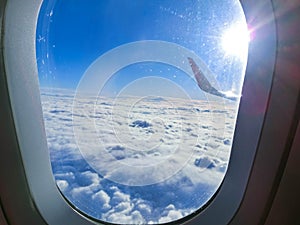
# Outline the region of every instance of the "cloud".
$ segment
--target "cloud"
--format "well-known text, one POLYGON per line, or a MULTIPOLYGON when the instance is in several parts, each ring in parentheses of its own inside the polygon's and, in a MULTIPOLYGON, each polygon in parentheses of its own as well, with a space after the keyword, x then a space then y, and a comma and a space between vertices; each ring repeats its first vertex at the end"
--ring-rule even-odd
POLYGON ((149 216, 151 214, 152 210, 152 208, 148 205, 145 203, 140 203, 142 204, 137 204, 137 210, 139 211, 144 215, 149 216))
POLYGON ((171 221, 175 221, 183 217, 182 213, 180 211, 174 210, 170 210, 167 215, 162 217, 159 219, 159 223, 166 223, 171 221))
POLYGON ((236 110, 229 109, 224 111, 221 105, 209 105, 204 101, 184 101, 176 99, 160 98, 147 100, 132 108, 132 117, 127 118, 130 107, 126 99, 119 101, 114 120, 110 119, 113 105, 110 98, 99 97, 98 104, 93 105, 93 99, 81 99, 76 112, 72 110, 73 100, 71 94, 59 94, 55 95, 43 94, 42 98, 43 108, 48 145, 50 150, 52 168, 57 185, 64 195, 79 209, 91 216, 107 222, 127 224, 154 224, 168 222, 179 219, 193 212, 205 204, 215 192, 222 181, 226 171, 229 158, 235 120, 233 114, 236 110), (139 185, 128 185, 130 181, 139 185))
POLYGON ((124 202, 130 202, 130 195, 122 193, 121 191, 117 190, 118 191, 114 192, 112 199, 112 204, 116 204, 114 205, 124 202))
POLYGON ((110 203, 109 205, 110 201, 111 198, 110 197, 105 191, 101 190, 100 191, 92 195, 92 199, 97 202, 98 202, 99 206, 104 210, 107 210, 111 208, 110 203))
POLYGON ((63 180, 56 180, 56 183, 60 190, 64 192, 68 187, 69 185, 67 181, 63 180))
POLYGON ((122 224, 145 224, 145 221, 139 211, 134 211, 129 215, 125 215, 127 214, 117 212, 109 215, 106 219, 106 221, 113 223, 120 223, 120 222, 121 221, 122 224))

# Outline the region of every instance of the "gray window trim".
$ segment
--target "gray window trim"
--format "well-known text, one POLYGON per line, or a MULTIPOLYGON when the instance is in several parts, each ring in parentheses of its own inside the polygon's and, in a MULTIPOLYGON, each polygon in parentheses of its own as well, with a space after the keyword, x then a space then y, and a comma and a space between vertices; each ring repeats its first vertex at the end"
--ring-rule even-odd
MULTIPOLYGON (((39 212, 48 224, 98 224, 82 215, 66 201, 57 188, 52 173, 47 145, 42 112, 37 71, 35 45, 37 17, 42 0, 8 0, 6 8, 4 26, 4 60, 8 87, 18 141, 29 188, 33 201, 39 212)), ((260 43, 256 42, 252 43, 250 47, 249 58, 244 85, 243 96, 241 101, 229 167, 224 180, 217 194, 203 210, 186 222, 186 224, 227 224, 233 217, 239 207, 246 187, 259 140, 261 130, 263 123, 273 76, 273 69, 275 60, 276 36, 272 6, 270 1, 263 1, 263 13, 256 16, 253 8, 248 5, 248 1, 242 1, 248 22, 255 15, 257 23, 268 17, 270 22, 263 27, 264 31, 268 33, 269 38, 265 39, 260 43), (257 64, 257 51, 263 59, 267 59, 263 65, 268 74, 261 78, 255 71, 257 64), (254 107, 255 101, 252 99, 259 99, 264 107, 263 113, 256 115, 249 116, 248 109, 254 107), (261 93, 255 92, 255 85, 262 85, 265 90, 261 93)))

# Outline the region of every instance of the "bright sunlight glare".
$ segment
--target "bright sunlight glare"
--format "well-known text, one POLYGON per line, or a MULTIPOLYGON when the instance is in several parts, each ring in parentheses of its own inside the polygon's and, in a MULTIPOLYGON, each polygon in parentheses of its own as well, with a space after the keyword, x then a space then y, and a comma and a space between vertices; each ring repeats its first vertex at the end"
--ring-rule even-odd
POLYGON ((236 56, 240 58, 244 58, 246 56, 248 49, 248 45, 250 41, 250 33, 246 25, 241 24, 237 24, 225 30, 222 36, 221 42, 223 50, 224 50, 226 54, 236 56))

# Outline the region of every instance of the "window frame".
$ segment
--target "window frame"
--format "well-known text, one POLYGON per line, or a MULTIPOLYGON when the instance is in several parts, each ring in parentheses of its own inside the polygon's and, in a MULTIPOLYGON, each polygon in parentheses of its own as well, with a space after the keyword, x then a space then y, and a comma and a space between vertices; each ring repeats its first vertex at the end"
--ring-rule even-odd
MULTIPOLYGON (((10 100, 16 135, 19 150, 31 200, 42 218, 49 224, 63 224, 68 223, 76 225, 101 224, 101 222, 92 220, 68 203, 57 188, 51 168, 44 125, 39 88, 36 58, 36 28, 38 15, 42 0, 25 0, 21 2, 17 0, 7 0, 2 30, 2 46, 5 69, 4 73, 7 83, 8 93, 10 100)), ((179 220, 180 223, 209 225, 214 224, 228 224, 234 216, 242 201, 254 160, 266 112, 272 83, 276 52, 276 32, 272 5, 270 1, 265 1, 262 12, 257 13, 254 8, 249 5, 247 0, 241 1, 248 24, 254 17, 257 24, 266 17, 270 19, 263 29, 257 30, 257 35, 264 32, 268 33, 268 38, 251 43, 249 50, 248 62, 234 137, 230 161, 226 175, 218 191, 206 206, 186 218, 179 220), (249 116, 248 109, 255 106, 255 99, 260 99, 263 108, 260 114, 249 116), (262 78, 254 71, 259 63, 263 65, 268 74, 262 78), (257 60, 257 53, 261 55, 261 59, 268 59, 266 64, 257 60), (264 87, 263 92, 255 92, 257 85, 264 87)))

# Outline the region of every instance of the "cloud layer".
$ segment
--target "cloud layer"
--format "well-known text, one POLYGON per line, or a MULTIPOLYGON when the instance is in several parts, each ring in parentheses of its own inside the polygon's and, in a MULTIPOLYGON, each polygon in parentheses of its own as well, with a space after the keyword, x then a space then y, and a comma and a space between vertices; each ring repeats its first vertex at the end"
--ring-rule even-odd
POLYGON ((203 101, 158 98, 140 99, 123 99, 116 102, 111 99, 102 97, 97 99, 83 98, 73 102, 74 93, 60 92, 53 94, 49 92, 42 92, 42 101, 46 130, 53 172, 57 185, 65 196, 79 209, 93 217, 104 221, 121 224, 153 224, 169 222, 180 219, 198 209, 208 201, 218 188, 225 174, 229 158, 236 114, 236 106, 223 104, 203 101))

